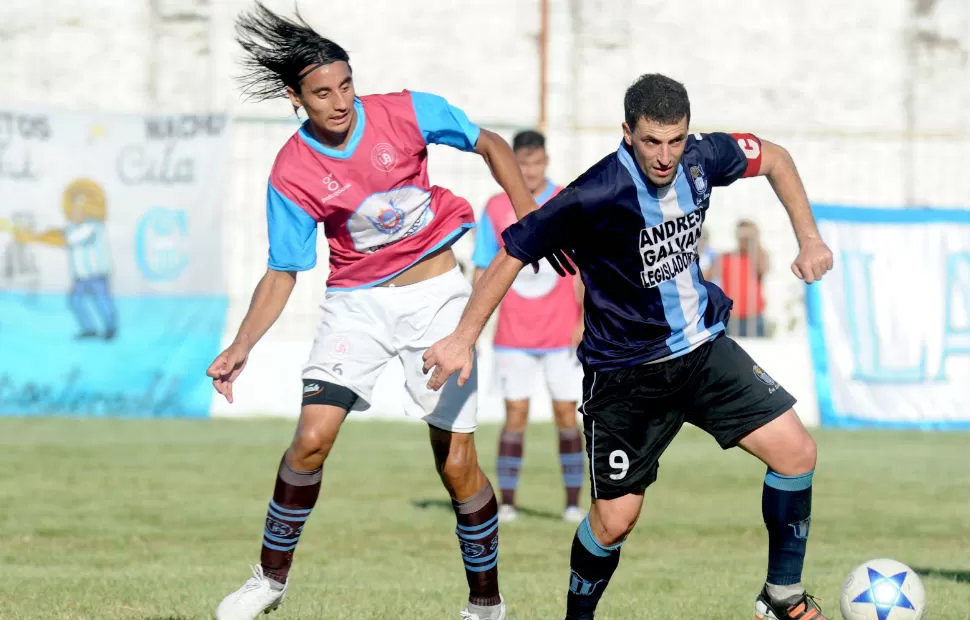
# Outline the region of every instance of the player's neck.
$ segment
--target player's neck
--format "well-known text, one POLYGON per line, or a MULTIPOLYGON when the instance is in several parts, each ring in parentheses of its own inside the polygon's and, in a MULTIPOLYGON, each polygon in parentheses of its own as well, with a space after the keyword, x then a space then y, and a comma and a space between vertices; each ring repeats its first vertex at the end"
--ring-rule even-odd
POLYGON ((347 146, 356 127, 356 124, 359 119, 356 109, 351 111, 352 117, 351 123, 346 131, 337 133, 327 131, 317 126, 311 121, 309 124, 309 129, 312 136, 325 147, 337 150, 344 150, 347 146))
POLYGON ((544 193, 545 193, 549 185, 548 179, 545 179, 540 185, 531 192, 533 197, 534 198, 538 198, 544 193))

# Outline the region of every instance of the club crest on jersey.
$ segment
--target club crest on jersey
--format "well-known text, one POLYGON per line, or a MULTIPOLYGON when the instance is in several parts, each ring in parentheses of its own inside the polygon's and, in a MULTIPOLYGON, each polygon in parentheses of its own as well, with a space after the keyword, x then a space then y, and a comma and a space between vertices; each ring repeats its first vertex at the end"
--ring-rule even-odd
POLYGON ((376 218, 367 216, 376 229, 381 232, 388 235, 396 233, 403 227, 405 219, 405 214, 404 210, 397 207, 392 203, 388 203, 387 207, 379 212, 376 218))
POLYGON ((407 186, 373 194, 362 202, 348 220, 346 226, 356 251, 369 253, 417 233, 427 226, 435 218, 431 206, 431 192, 412 186, 407 186))
POLYGON ((371 155, 371 161, 375 168, 386 173, 395 167, 397 158, 396 151, 392 145, 383 142, 375 145, 372 150, 371 155))
POLYGON ((689 166, 689 172, 694 188, 698 194, 703 195, 707 189, 707 183, 703 168, 700 164, 699 164, 689 166))

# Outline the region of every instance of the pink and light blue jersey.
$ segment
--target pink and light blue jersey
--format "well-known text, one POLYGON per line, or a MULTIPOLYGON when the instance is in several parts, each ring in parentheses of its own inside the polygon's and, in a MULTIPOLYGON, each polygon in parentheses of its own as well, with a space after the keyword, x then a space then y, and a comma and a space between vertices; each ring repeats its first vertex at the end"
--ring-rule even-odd
POLYGON ((344 151, 325 147, 310 134, 306 122, 279 151, 270 176, 267 199, 269 268, 281 271, 305 271, 316 266, 317 225, 323 223, 330 250, 330 274, 326 285, 331 290, 347 290, 374 286, 391 279, 436 250, 450 245, 475 224, 471 204, 445 189, 429 184, 427 169, 427 144, 443 144, 465 151, 473 151, 481 131, 462 112, 437 95, 403 90, 399 93, 359 97, 355 102, 357 122, 344 151))
MULTIPOLYGON (((494 342, 495 349, 512 349, 538 353, 560 350, 570 347, 573 332, 581 320, 581 308, 576 298, 574 276, 560 277, 545 260, 539 262, 540 270, 536 274, 530 265, 521 270, 501 303, 494 342)), ((472 262, 479 268, 486 268, 504 244, 501 233, 517 220, 511 201, 504 192, 494 196, 488 201, 478 225, 472 262)), ((547 181, 546 189, 535 200, 541 206, 559 192, 560 188, 547 181)))

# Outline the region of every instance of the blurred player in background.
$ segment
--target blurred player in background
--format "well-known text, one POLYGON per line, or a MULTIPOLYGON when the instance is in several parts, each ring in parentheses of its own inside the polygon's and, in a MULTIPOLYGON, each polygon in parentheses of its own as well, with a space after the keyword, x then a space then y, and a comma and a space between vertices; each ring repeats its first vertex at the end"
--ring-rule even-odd
POLYGON ((463 619, 500 620, 506 616, 497 578, 498 533, 496 500, 490 483, 479 467, 473 436, 476 425, 476 381, 448 384, 440 393, 427 388, 420 357, 429 345, 455 328, 471 289, 459 271, 450 246, 475 223, 469 202, 428 182, 427 144, 442 144, 481 155, 521 217, 537 206, 504 139, 471 123, 464 113, 438 96, 413 91, 356 97, 347 51, 318 34, 302 20, 286 20, 257 3, 255 11, 239 18, 237 36, 247 55, 246 93, 259 100, 287 96, 295 110, 302 108, 309 118, 280 151, 270 174, 267 203, 269 262, 232 345, 218 356, 208 370, 216 389, 232 403, 232 383, 240 375, 255 344, 278 318, 294 286, 297 272, 315 267, 318 225, 322 224, 330 246, 330 272, 321 323, 304 370, 302 410, 294 439, 281 460, 265 523, 260 560, 252 578, 222 601, 216 612, 218 620, 250 620, 277 607, 283 600, 294 550, 320 492, 323 465, 349 410, 368 408, 379 373, 396 356, 403 364, 406 376, 405 410, 429 423, 431 443, 439 476, 452 498, 470 595, 463 619))
MULTIPOLYGON (((576 424, 576 406, 581 390, 582 370, 575 353, 582 336, 581 280, 571 275, 562 279, 544 263, 537 273, 527 269, 519 273, 500 307, 494 345, 497 374, 505 400, 506 421, 501 433, 497 463, 500 492, 499 521, 510 521, 517 517, 515 498, 524 452, 524 434, 537 373, 541 366, 552 402, 555 421, 559 431, 559 453, 566 498, 564 520, 580 521, 585 515, 577 505, 584 469, 582 438, 576 424)), ((489 200, 478 224, 472 261, 476 268, 475 282, 502 248, 501 233, 518 218, 507 194, 499 192, 489 200)), ((512 148, 528 188, 540 206, 559 192, 559 188, 545 177, 548 161, 544 135, 528 129, 513 136, 512 148)))
POLYGON ((428 386, 436 389, 457 369, 467 378, 474 364, 473 347, 484 324, 523 266, 554 248, 572 248, 586 288, 585 331, 579 354, 585 369, 583 412, 593 500, 590 514, 579 526, 572 544, 567 620, 590 620, 618 564, 621 546, 639 517, 646 488, 656 480, 661 455, 686 421, 706 430, 725 449, 738 445, 768 466, 763 486, 762 513, 769 534, 767 581, 755 601, 755 618, 777 620, 825 620, 817 604, 800 583, 809 531, 816 445, 792 408, 795 400, 723 332, 732 304, 722 291, 698 275, 697 246, 713 186, 726 186, 743 177, 766 176, 788 213, 801 249, 791 268, 798 277, 811 284, 832 267, 832 254, 819 235, 804 188, 790 155, 781 147, 748 134, 689 134, 690 104, 684 85, 662 75, 643 75, 626 91, 624 137, 618 150, 596 163, 549 203, 503 232, 504 246, 479 281, 456 332, 425 353, 425 369, 435 368, 428 386))

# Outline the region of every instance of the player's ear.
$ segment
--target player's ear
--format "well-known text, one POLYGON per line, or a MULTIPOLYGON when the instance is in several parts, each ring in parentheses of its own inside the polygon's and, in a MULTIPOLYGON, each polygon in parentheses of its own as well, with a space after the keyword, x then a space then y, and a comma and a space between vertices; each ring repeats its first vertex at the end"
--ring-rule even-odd
POLYGON ((292 87, 286 86, 286 93, 294 109, 302 107, 303 103, 300 94, 295 91, 292 87))
POLYGON ((623 134, 625 143, 629 146, 632 146, 632 132, 628 124, 624 121, 622 125, 623 134))

